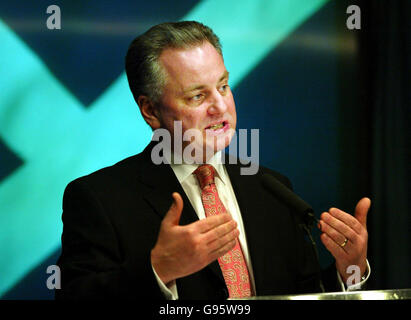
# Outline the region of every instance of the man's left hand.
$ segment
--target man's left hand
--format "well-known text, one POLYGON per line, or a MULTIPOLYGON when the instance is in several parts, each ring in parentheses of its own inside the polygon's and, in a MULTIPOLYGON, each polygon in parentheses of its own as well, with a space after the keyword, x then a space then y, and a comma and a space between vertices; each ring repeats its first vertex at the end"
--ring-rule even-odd
POLYGON ((354 217, 350 214, 336 208, 332 208, 327 212, 322 213, 319 227, 322 232, 320 239, 336 260, 336 268, 345 284, 351 273, 347 273, 347 268, 351 265, 359 266, 361 273, 361 277, 366 272, 367 266, 366 260, 367 256, 367 250, 368 234, 366 224, 367 214, 370 208, 371 202, 369 198, 363 198, 358 203, 355 209, 355 213, 354 217))

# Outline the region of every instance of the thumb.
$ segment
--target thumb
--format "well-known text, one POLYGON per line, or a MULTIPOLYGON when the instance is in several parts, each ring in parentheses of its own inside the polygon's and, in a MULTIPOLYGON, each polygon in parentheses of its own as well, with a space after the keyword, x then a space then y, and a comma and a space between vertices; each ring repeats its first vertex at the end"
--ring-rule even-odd
POLYGON ((371 201, 369 198, 365 197, 366 198, 362 198, 357 204, 355 210, 355 218, 360 222, 363 227, 367 228, 366 226, 367 216, 369 209, 371 205, 371 201))
POLYGON ((175 191, 172 195, 173 199, 173 202, 170 207, 163 220, 165 222, 174 225, 178 225, 181 215, 183 207, 183 200, 180 194, 176 192, 175 191))

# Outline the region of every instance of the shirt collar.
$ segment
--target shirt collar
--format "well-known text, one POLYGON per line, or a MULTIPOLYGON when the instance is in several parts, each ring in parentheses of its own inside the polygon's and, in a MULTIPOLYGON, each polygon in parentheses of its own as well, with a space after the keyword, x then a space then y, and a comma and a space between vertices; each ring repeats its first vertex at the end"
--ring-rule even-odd
MULTIPOLYGON (((184 182, 200 165, 198 164, 175 164, 171 163, 170 165, 174 172, 180 184, 184 182)), ((222 151, 218 151, 207 163, 211 165, 215 168, 217 173, 216 177, 220 178, 220 179, 225 185, 224 176, 225 178, 224 172, 224 168, 221 160, 222 155, 222 151)))

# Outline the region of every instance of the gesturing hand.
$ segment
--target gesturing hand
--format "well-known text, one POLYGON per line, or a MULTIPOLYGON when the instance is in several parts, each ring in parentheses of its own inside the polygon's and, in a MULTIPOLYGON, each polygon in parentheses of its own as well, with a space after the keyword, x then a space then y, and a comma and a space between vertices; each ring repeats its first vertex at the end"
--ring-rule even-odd
POLYGON ((183 207, 183 201, 179 193, 173 193, 172 196, 174 201, 162 221, 157 241, 151 252, 151 262, 157 274, 164 283, 167 284, 176 279, 197 272, 218 258, 226 253, 234 247, 239 233, 237 228, 237 224, 230 215, 226 213, 213 216, 195 222, 185 226, 180 226, 179 223, 183 207))
POLYGON ((345 284, 350 275, 347 271, 348 266, 355 265, 359 267, 362 275, 365 273, 367 266, 366 262, 367 254, 367 248, 368 236, 366 224, 367 213, 372 202, 367 198, 363 198, 358 203, 355 210, 355 217, 336 208, 331 208, 329 212, 325 212, 321 215, 320 226, 322 233, 320 239, 336 260, 336 267, 345 284))

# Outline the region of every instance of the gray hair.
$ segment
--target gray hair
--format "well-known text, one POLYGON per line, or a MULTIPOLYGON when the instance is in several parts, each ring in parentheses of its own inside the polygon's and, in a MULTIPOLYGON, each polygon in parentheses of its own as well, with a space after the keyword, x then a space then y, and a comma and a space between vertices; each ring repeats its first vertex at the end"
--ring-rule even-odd
POLYGON ((170 48, 183 49, 191 48, 203 44, 206 40, 215 48, 222 57, 222 47, 219 39, 210 28, 196 21, 183 21, 181 22, 170 22, 157 25, 151 28, 143 34, 134 39, 130 45, 126 56, 125 67, 130 88, 136 102, 139 96, 144 95, 151 99, 154 103, 158 103, 162 95, 163 88, 166 81, 166 76, 162 67, 159 62, 159 58, 163 50, 170 48))

